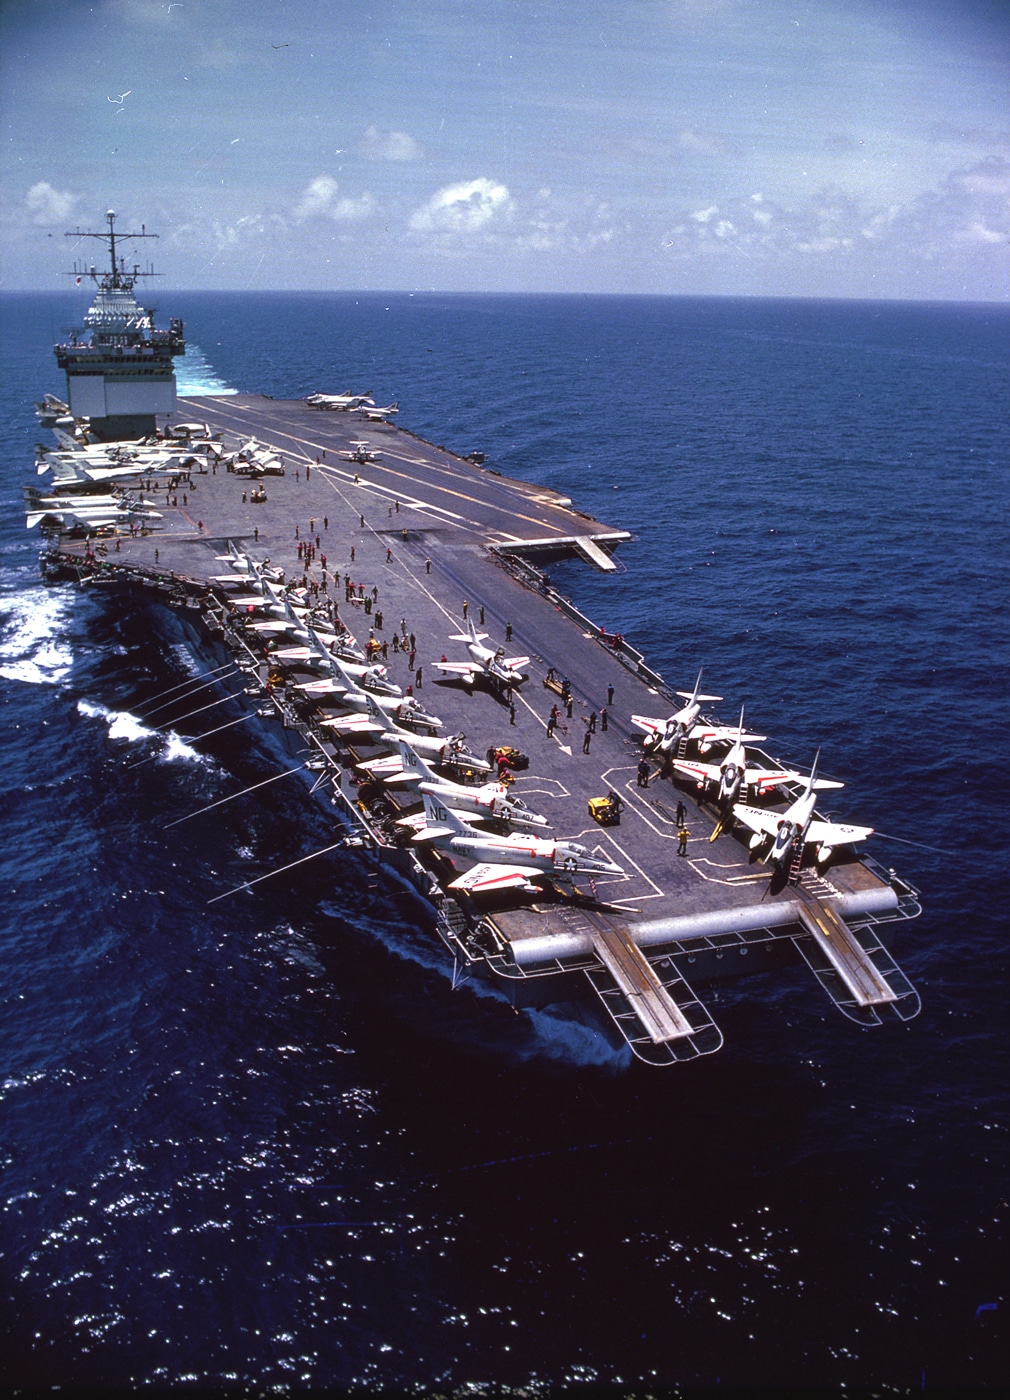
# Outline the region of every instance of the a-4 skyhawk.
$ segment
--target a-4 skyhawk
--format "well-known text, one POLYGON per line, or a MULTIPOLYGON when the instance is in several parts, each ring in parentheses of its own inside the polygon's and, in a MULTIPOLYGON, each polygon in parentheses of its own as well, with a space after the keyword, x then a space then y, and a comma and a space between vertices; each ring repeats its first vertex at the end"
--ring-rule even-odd
MULTIPOLYGON (((374 715, 374 705, 394 720, 413 729, 426 729, 432 735, 444 724, 439 718, 426 712, 413 696, 402 696, 396 686, 396 694, 377 693, 373 668, 365 668, 365 675, 357 676, 353 673, 362 669, 331 654, 328 668, 331 674, 319 680, 299 683, 295 688, 315 697, 333 696, 337 701, 358 713, 323 722, 346 734, 381 732, 388 728, 389 719, 381 721, 374 715)), ((323 643, 316 630, 309 628, 312 637, 322 649, 323 643)), ((378 678, 381 685, 386 685, 384 678, 378 678)))
MULTIPOLYGON (((722 817, 710 839, 715 840, 727 824, 734 806, 741 797, 746 797, 751 789, 758 794, 766 794, 787 781, 805 783, 803 775, 788 769, 759 767, 748 762, 744 741, 745 735, 743 725, 744 711, 741 707, 740 722, 735 730, 732 745, 718 763, 707 763, 696 760, 674 759, 672 765, 676 773, 682 777, 693 779, 702 791, 711 786, 717 786, 716 798, 722 817)), ((844 784, 819 779, 819 788, 840 788, 844 784)))
MULTIPOLYGON (((364 761, 356 766, 362 771, 382 780, 402 772, 403 764, 399 749, 401 741, 407 741, 414 750, 436 763, 443 764, 449 763, 477 772, 490 772, 490 765, 486 760, 471 754, 463 748, 465 733, 448 738, 425 736, 411 732, 401 727, 379 707, 374 696, 368 695, 367 700, 369 716, 374 723, 367 728, 374 741, 392 751, 383 756, 364 761)), ((342 721, 327 721, 339 732, 342 721)))
POLYGON ((578 878, 590 878, 600 875, 624 876, 624 870, 613 862, 594 854, 578 842, 539 838, 515 833, 499 836, 474 831, 459 813, 437 801, 430 793, 424 793, 425 826, 412 837, 414 843, 427 844, 471 865, 466 871, 450 882, 448 887, 476 894, 494 893, 501 890, 520 889, 535 893, 544 880, 562 880, 569 883, 578 878))
POLYGON ((364 465, 375 461, 376 453, 367 441, 351 441, 350 450, 341 451, 338 455, 359 465, 364 465))
MULTIPOLYGON (((476 786, 465 786, 439 776, 406 739, 399 743, 402 771, 384 778, 388 786, 417 788, 419 792, 429 794, 443 805, 463 814, 475 814, 472 820, 498 820, 511 826, 546 829, 549 825, 546 817, 530 810, 504 783, 492 781, 476 786)), ((426 822, 426 815, 401 817, 398 824, 422 830, 426 822)))
POLYGON ((443 661, 432 663, 434 668, 448 675, 458 676, 467 687, 472 686, 476 678, 485 677, 497 685, 518 686, 526 679, 520 668, 528 663, 531 658, 525 656, 505 657, 503 646, 493 649, 480 643, 490 634, 483 632, 478 633, 471 618, 468 622, 468 632, 464 634, 452 634, 450 639, 465 642, 472 658, 471 662, 451 662, 443 661))
POLYGON ((373 406, 373 401, 368 394, 353 394, 348 392, 340 394, 333 394, 315 393, 307 396, 305 402, 316 409, 334 411, 347 411, 365 406, 373 406))
MULTIPOLYGON (((665 720, 632 714, 632 722, 647 733, 643 745, 647 752, 671 753, 682 738, 689 738, 699 744, 699 751, 705 754, 717 741, 737 739, 737 728, 707 723, 700 718, 701 704, 722 700, 721 696, 700 694, 702 671, 700 669, 693 692, 675 692, 688 702, 665 720)), ((767 736, 747 734, 739 737, 756 742, 767 736)))
POLYGON ((810 776, 805 781, 804 791, 794 800, 784 814, 736 803, 733 815, 753 832, 749 845, 762 859, 784 868, 793 853, 812 843, 817 846, 817 863, 822 866, 826 864, 837 846, 852 844, 871 836, 873 829, 823 820, 815 816, 814 807, 817 790, 840 785, 829 780, 817 779, 816 774, 820 753, 819 749, 810 776))

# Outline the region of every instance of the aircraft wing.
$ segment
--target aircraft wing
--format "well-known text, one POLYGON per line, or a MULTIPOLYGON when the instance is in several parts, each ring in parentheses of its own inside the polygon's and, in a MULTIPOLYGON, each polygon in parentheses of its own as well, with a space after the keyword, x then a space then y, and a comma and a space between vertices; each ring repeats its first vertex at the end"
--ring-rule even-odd
POLYGON ((702 787, 708 781, 719 783, 721 771, 718 765, 684 760, 673 760, 673 767, 678 774, 693 779, 702 787))
POLYGON ((141 464, 127 466, 89 467, 84 468, 85 475, 91 480, 96 482, 114 479, 124 476, 140 474, 144 469, 141 464))
POLYGON ((527 656, 517 656, 504 658, 504 665, 509 668, 518 669, 526 665, 530 662, 531 658, 527 656))
POLYGON ((455 663, 447 662, 432 663, 433 668, 447 674, 459 675, 467 683, 472 683, 475 672, 480 672, 481 668, 472 663, 462 662, 455 663))
POLYGON ((398 771, 389 773, 383 780, 386 785, 393 787, 400 787, 409 786, 423 780, 424 774, 416 770, 409 770, 401 767, 398 771))
POLYGON ((733 809, 733 814, 747 826, 752 831, 763 836, 775 836, 778 830, 779 824, 783 819, 784 814, 779 812, 772 812, 742 804, 738 802, 733 809))
POLYGON ((472 893, 482 893, 517 888, 532 889, 531 879, 539 876, 543 873, 536 868, 517 865, 482 863, 475 866, 449 883, 449 888, 462 889, 472 893))
POLYGON ((369 716, 361 714, 351 715, 325 719, 319 722, 322 726, 334 728, 339 734, 382 734, 383 726, 369 716))
POLYGON ((293 687, 312 695, 331 694, 338 694, 343 695, 348 693, 348 687, 342 682, 329 677, 320 680, 298 683, 293 687))
POLYGON ((356 765, 358 769, 379 777, 397 775, 403 771, 402 761, 399 755, 387 755, 364 761, 356 765))
POLYGON ((803 776, 791 770, 777 769, 753 768, 747 765, 745 782, 748 786, 756 788, 758 792, 765 793, 787 781, 792 782, 805 783, 803 776))
POLYGON ((652 734, 664 734, 666 730, 667 721, 638 715, 631 715, 632 722, 647 733, 652 734))
POLYGON ((874 828, 869 828, 815 819, 810 822, 806 840, 832 847, 859 842, 872 834, 874 828))
POLYGON ((759 734, 745 733, 741 736, 738 727, 730 727, 696 722, 690 729, 688 737, 693 741, 697 741, 706 747, 715 742, 722 741, 734 742, 741 738, 745 742, 760 742, 768 737, 759 734))

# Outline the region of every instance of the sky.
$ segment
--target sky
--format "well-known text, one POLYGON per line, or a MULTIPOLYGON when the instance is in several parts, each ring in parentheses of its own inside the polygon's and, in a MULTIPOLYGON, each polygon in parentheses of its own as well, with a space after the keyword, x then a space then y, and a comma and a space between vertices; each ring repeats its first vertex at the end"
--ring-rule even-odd
POLYGON ((0 287, 11 290, 64 287, 75 249, 65 230, 101 228, 111 207, 121 227, 154 229, 162 288, 589 292, 1010 301, 1010 0, 173 0, 0 0, 3 117, 0 287))

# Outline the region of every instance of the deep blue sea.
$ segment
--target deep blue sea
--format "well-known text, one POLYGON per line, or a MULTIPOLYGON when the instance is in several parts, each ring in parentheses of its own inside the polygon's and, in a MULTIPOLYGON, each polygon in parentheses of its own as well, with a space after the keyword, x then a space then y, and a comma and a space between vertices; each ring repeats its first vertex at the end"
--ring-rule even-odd
POLYGON ((838 1014, 803 967, 729 983, 705 997, 727 1039, 718 1056, 664 1071, 635 1064, 585 1027, 550 1014, 520 1015, 470 982, 454 988, 449 963, 411 927, 410 911, 348 866, 320 861, 243 897, 207 905, 209 897, 325 843, 325 818, 302 796, 273 787, 171 830, 168 821, 266 775, 270 762, 251 740, 225 736, 207 753, 155 737, 136 712, 185 675, 186 653, 155 613, 38 580, 37 542, 22 526, 20 485, 33 478, 34 397, 65 390, 50 347, 85 305, 69 295, 4 297, 0 617, 2 901, 0 1371, 7 1386, 499 1390, 813 1385, 884 1393, 1007 1382, 1007 1283, 1008 599, 1009 309, 995 306, 654 298, 165 293, 162 310, 187 322, 182 387, 294 395, 352 387, 401 404, 400 424, 512 475, 550 485, 608 524, 633 532, 612 578, 571 563, 551 574, 593 620, 625 634, 674 686, 704 680, 798 765, 821 760, 847 787, 832 810, 878 829, 869 849, 923 891, 924 915, 885 938, 924 1000, 918 1020, 864 1031, 838 1014))

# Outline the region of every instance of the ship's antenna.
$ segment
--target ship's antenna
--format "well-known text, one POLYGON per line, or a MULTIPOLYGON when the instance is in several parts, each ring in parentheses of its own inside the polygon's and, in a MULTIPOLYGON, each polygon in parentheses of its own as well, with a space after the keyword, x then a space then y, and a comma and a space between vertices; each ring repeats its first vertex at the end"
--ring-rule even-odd
MULTIPOLYGON (((66 233, 66 237, 82 238, 89 237, 100 239, 108 244, 110 260, 110 273, 100 275, 94 267, 76 267, 67 275, 90 276, 96 283, 103 284, 110 289, 131 290, 137 278, 160 275, 152 271, 141 271, 136 266, 131 274, 126 271, 125 260, 117 260, 116 246, 115 211, 109 210, 106 215, 108 230, 101 232, 83 231, 79 229, 66 233)), ((119 241, 143 238, 158 238, 157 234, 148 233, 143 223, 140 232, 118 233, 119 241)))

